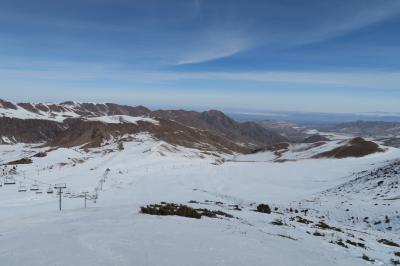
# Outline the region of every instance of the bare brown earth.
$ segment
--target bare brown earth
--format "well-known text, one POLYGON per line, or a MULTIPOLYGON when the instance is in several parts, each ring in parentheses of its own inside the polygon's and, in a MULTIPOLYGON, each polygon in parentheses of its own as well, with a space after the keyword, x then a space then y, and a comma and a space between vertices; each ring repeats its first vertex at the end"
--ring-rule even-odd
POLYGON ((16 110, 17 109, 17 105, 16 107, 13 103, 0 99, 0 107, 3 108, 8 109, 12 109, 16 110))
POLYGON ((378 152, 382 152, 383 151, 376 142, 368 141, 360 137, 352 139, 345 144, 329 151, 323 152, 313 157, 318 158, 338 158, 338 159, 350 157, 361 157, 378 152))
MULTIPOLYGON (((5 117, 0 117, 0 136, 4 136, 16 142, 30 143, 34 143, 43 142, 53 138, 65 129, 65 126, 61 123, 56 122, 47 120, 29 119, 25 120, 5 117)), ((0 137, 0 145, 2 141, 0 137)))
POLYGON ((31 164, 32 162, 32 160, 28 158, 23 158, 18 160, 17 160, 9 162, 9 163, 6 164, 10 165, 26 164, 31 164))
POLYGON ((154 124, 150 122, 138 121, 137 124, 126 123, 118 124, 108 124, 96 121, 86 121, 79 119, 68 119, 64 122, 69 126, 66 130, 57 135, 55 138, 48 142, 49 146, 69 147, 80 146, 87 148, 99 147, 106 141, 112 138, 117 138, 126 134, 135 134, 141 132, 148 132, 156 138, 167 142, 171 144, 192 148, 197 148, 203 150, 221 151, 227 153, 236 152, 245 153, 249 152, 249 148, 238 144, 222 136, 214 134, 208 131, 191 128, 173 121, 164 119, 158 119, 159 124, 154 124))
POLYGON ((285 142, 286 138, 253 122, 238 123, 221 112, 216 110, 201 112, 178 110, 162 110, 152 111, 142 106, 129 106, 110 103, 84 103, 66 102, 58 104, 24 103, 15 104, 0 99, 0 108, 7 109, 15 109, 19 107, 36 114, 48 113, 41 119, 21 119, 2 117, 0 121, 0 137, 6 137, 15 142, 34 143, 47 142, 55 146, 77 146, 84 145, 88 147, 98 146, 105 140, 125 134, 131 134, 146 131, 150 133, 155 137, 166 141, 172 144, 205 149, 211 147, 215 150, 239 152, 249 152, 250 148, 264 147, 281 142, 285 142), (148 116, 160 120, 160 125, 156 127, 150 123, 140 122, 136 125, 132 124, 105 124, 100 122, 84 121, 86 117, 108 116, 110 115, 148 116), (46 120, 46 117, 62 112, 72 112, 82 117, 82 119, 72 119, 64 114, 65 119, 62 123, 46 120))
POLYGON ((173 120, 180 123, 188 126, 206 130, 223 135, 230 139, 238 142, 255 144, 253 146, 264 146, 287 141, 287 139, 274 131, 266 129, 254 122, 249 122, 239 123, 224 114, 224 113, 217 110, 211 110, 203 112, 188 111, 182 110, 158 110, 151 113, 151 116, 173 120))

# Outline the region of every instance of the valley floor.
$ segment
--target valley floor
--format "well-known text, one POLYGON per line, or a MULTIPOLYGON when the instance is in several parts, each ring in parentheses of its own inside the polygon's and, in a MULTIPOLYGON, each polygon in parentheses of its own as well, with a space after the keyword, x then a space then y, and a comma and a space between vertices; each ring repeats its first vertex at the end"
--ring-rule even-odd
MULTIPOLYGON (((383 197, 372 198, 371 193, 354 193, 359 183, 349 182, 360 176, 360 171, 370 171, 386 165, 400 157, 400 149, 391 148, 386 151, 361 158, 333 159, 301 159, 279 163, 271 161, 271 153, 236 157, 219 155, 231 160, 221 163, 220 158, 190 149, 172 147, 165 143, 156 141, 145 135, 140 135, 134 141, 124 144, 124 151, 112 145, 86 152, 79 149, 59 149, 47 152, 47 156, 42 158, 33 157, 33 163, 17 166, 16 185, 5 185, 0 188, 0 265, 228 265, 364 265, 368 263, 379 265, 390 265, 392 260, 400 259, 394 255, 400 248, 379 243, 379 239, 387 239, 399 244, 400 221, 397 212, 400 208, 399 200, 387 201, 387 197, 394 197, 399 190, 393 189, 383 197), (221 210, 234 216, 230 218, 223 217, 194 219, 175 216, 154 216, 140 213, 140 206, 161 202, 169 202, 214 210, 221 210), (58 195, 45 193, 47 189, 57 183, 67 183, 67 191, 62 200, 63 210, 58 212, 58 195), (89 200, 85 210, 83 198, 77 197, 84 190, 92 196, 101 179, 105 180, 96 202, 89 200), (269 214, 254 211, 259 203, 268 203, 274 212, 269 214), (43 193, 37 194, 29 190, 31 184, 38 184, 43 193), (375 224, 379 219, 384 220, 386 215, 390 217, 389 225, 375 224), (17 192, 20 182, 28 187, 27 192, 17 192), (317 225, 321 220, 332 228, 322 228, 317 225), (363 253, 370 258, 371 262, 362 259, 363 253), (353 216, 358 216, 359 220, 348 220, 353 216), (367 216, 372 223, 362 221, 367 216)), ((1 163, 19 159, 47 149, 18 144, 0 146, 1 163)), ((370 183, 360 182, 360 187, 370 183)))

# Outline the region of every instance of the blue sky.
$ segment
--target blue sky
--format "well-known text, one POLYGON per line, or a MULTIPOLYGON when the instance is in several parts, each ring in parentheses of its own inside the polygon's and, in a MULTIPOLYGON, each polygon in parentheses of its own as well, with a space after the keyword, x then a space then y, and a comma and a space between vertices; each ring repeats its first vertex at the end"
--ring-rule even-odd
POLYGON ((108 101, 136 105, 140 104, 152 107, 201 109, 216 108, 226 110, 337 112, 377 112, 400 113, 400 1, 396 0, 324 0, 277 0, 273 1, 217 0, 149 0, 145 1, 111 0, 72 0, 68 1, 40 0, 31 1, 13 0, 0 0, 0 97, 16 101, 60 101, 69 100, 92 101, 108 101))

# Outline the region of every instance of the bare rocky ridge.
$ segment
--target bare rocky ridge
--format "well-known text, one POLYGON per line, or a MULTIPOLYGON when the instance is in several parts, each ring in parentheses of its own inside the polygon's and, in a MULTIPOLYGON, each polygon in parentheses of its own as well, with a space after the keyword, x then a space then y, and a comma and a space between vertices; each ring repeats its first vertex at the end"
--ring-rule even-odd
POLYGON ((152 116, 156 117, 160 117, 176 121, 187 126, 198 128, 211 131, 217 134, 221 134, 230 139, 238 142, 254 144, 254 146, 265 146, 281 142, 286 142, 287 139, 274 131, 266 129, 254 122, 250 122, 238 123, 221 112, 216 110, 211 110, 201 113, 193 111, 175 110, 163 111, 165 110, 158 110, 151 113, 152 116))
POLYGON ((53 121, 46 120, 26 119, 20 119, 4 117, 0 117, 0 145, 9 142, 15 143, 17 142, 30 143, 34 143, 43 142, 54 138, 64 130, 66 129, 64 124, 53 121))
POLYGON ((8 109, 12 109, 16 110, 17 108, 13 103, 0 99, 0 108, 8 109))
POLYGON ((186 147, 208 150, 221 151, 227 153, 236 152, 245 153, 250 151, 244 146, 239 145, 221 136, 213 134, 207 131, 202 131, 188 127, 170 120, 160 119, 158 124, 154 124, 150 122, 142 121, 138 121, 137 124, 128 123, 116 124, 109 124, 96 121, 85 121, 81 119, 68 119, 64 122, 67 124, 67 128, 48 143, 51 146, 69 147, 80 146, 87 148, 99 147, 103 143, 113 138, 123 141, 122 136, 129 134, 134 134, 142 132, 148 132, 156 138, 167 142, 171 144, 180 145, 186 147))
POLYGON ((374 142, 365 140, 359 136, 355 138, 348 141, 343 145, 329 151, 324 152, 319 154, 314 157, 317 158, 335 158, 340 159, 350 157, 361 157, 378 152, 384 151, 379 147, 379 145, 374 142))
MULTIPOLYGON (((69 147, 80 146, 84 148, 98 147, 111 140, 116 141, 123 141, 123 136, 146 132, 157 138, 171 144, 192 148, 229 153, 235 152, 242 153, 250 153, 256 151, 269 150, 277 144, 287 144, 293 137, 285 137, 277 133, 276 127, 282 131, 282 126, 289 135, 296 131, 301 137, 308 136, 299 142, 311 143, 316 142, 327 141, 330 140, 305 128, 278 123, 274 129, 269 129, 265 123, 261 125, 255 122, 245 122, 239 123, 217 110, 212 110, 201 112, 178 110, 160 110, 152 111, 142 106, 135 107, 110 103, 99 104, 95 103, 88 103, 66 102, 60 104, 22 103, 15 104, 0 99, 0 114, 4 114, 0 118, 0 143, 46 143, 51 146, 60 147, 69 147), (117 116, 150 117, 158 122, 154 123, 139 119, 136 123, 121 120, 117 123, 109 123, 102 121, 91 121, 97 117, 117 116)), ((342 158, 351 156, 358 157, 380 151, 379 146, 375 143, 356 138, 333 150, 319 154, 317 157, 327 157, 342 158)))
POLYGON ((219 111, 213 110, 201 112, 178 110, 162 110, 152 111, 142 106, 135 107, 108 103, 103 104, 67 102, 59 104, 25 103, 14 104, 1 99, 0 108, 9 112, 2 112, 3 116, 0 121, 0 142, 22 142, 31 143, 46 142, 51 145, 69 147, 75 146, 96 147, 108 139, 121 137, 126 134, 133 134, 141 132, 148 132, 157 138, 173 144, 202 149, 219 150, 225 152, 248 152, 255 147, 264 146, 286 141, 285 138, 273 131, 264 128, 253 122, 238 123, 219 111), (124 115, 156 118, 161 123, 157 125, 140 121, 136 124, 130 123, 109 124, 97 121, 90 121, 86 119, 93 117, 112 116, 114 115, 124 115), (14 109, 17 117, 12 117, 14 109), (28 118, 18 117, 25 114, 28 118))

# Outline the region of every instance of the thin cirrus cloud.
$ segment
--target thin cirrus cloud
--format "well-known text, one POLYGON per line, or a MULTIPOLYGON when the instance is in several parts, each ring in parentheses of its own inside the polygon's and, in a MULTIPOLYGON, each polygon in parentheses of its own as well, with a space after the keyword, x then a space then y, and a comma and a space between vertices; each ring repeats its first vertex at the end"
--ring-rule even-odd
POLYGON ((349 34, 351 32, 386 20, 400 14, 400 1, 388 1, 382 2, 360 1, 361 5, 355 5, 352 9, 350 4, 344 5, 348 7, 335 13, 333 8, 331 13, 326 13, 326 18, 315 21, 315 24, 311 26, 311 29, 308 29, 304 32, 300 31, 301 36, 294 34, 298 41, 293 42, 297 44, 306 44, 323 41, 329 39, 345 34, 349 34))
MULTIPOLYGON (((40 14, 33 12, 19 12, 14 9, 10 11, 2 9, 0 18, 6 23, 16 26, 18 30, 26 29, 28 34, 31 27, 33 31, 41 29, 38 33, 42 41, 50 44, 56 40, 70 43, 72 47, 82 47, 81 53, 93 53, 94 49, 100 58, 108 54, 110 50, 115 51, 121 50, 121 59, 126 52, 136 55, 148 54, 148 63, 153 64, 168 64, 175 65, 196 64, 233 56, 256 47, 275 45, 283 46, 302 45, 332 38, 384 20, 398 14, 400 7, 400 1, 385 1, 384 3, 375 1, 356 1, 352 5, 348 4, 329 1, 317 8, 311 9, 306 5, 302 6, 294 5, 284 5, 274 1, 255 1, 251 4, 239 3, 235 9, 231 1, 221 1, 214 3, 196 0, 185 4, 180 3, 173 15, 166 15, 157 9, 157 5, 144 4, 128 6, 126 9, 138 10, 153 15, 132 17, 127 14, 116 16, 107 15, 105 20, 96 17, 88 19, 83 15, 92 13, 78 12, 73 18, 64 14, 58 9, 54 10, 54 15, 40 14), (113 38, 97 39, 96 34, 100 36, 109 35, 118 37, 125 36, 120 44, 112 42, 113 38), (95 37, 76 37, 86 32, 95 37), (269 16, 278 18, 265 21, 269 16), (180 8, 184 8, 185 12, 178 12, 180 8), (288 17, 284 21, 279 17, 288 17)), ((71 1, 70 7, 80 8, 77 1, 71 1)), ((105 5, 104 8, 109 8, 112 15, 113 6, 105 5)), ((20 45, 26 43, 25 35, 20 45)), ((72 53, 66 47, 66 53, 72 53)), ((116 52, 112 53, 113 58, 116 52)))
POLYGON ((185 51, 178 55, 179 59, 176 65, 181 65, 201 63, 223 58, 232 56, 249 49, 255 45, 250 39, 250 38, 242 34, 233 32, 234 33, 221 31, 222 32, 210 32, 206 34, 198 41, 196 45, 185 51))
POLYGON ((48 81, 90 81, 95 83, 104 80, 119 82, 125 82, 127 86, 138 83, 150 85, 184 81, 196 81, 200 80, 212 83, 214 81, 239 81, 261 83, 271 83, 323 85, 338 85, 365 88, 376 90, 389 89, 396 89, 400 83, 400 72, 381 72, 377 71, 371 72, 322 72, 268 71, 234 72, 196 72, 160 71, 152 72, 150 71, 142 72, 123 70, 105 65, 89 64, 85 64, 80 68, 75 65, 75 70, 70 69, 40 70, 13 69, 11 68, 0 68, 0 76, 4 79, 23 79, 38 83, 48 81))
MULTIPOLYGON (((46 96, 50 88, 76 89, 77 94, 93 95, 97 88, 108 89, 110 95, 118 88, 146 94, 155 101, 151 88, 163 91, 178 90, 188 98, 203 99, 204 103, 211 102, 215 90, 221 91, 220 103, 230 95, 229 104, 235 105, 247 99, 244 95, 265 95, 249 98, 247 105, 253 103, 255 97, 261 106, 263 101, 272 104, 279 94, 282 100, 292 98, 291 106, 297 100, 296 106, 325 108, 325 105, 310 105, 310 87, 316 100, 318 90, 339 95, 338 89, 354 96, 360 95, 366 90, 376 92, 364 102, 376 102, 376 108, 385 109, 385 100, 392 100, 399 95, 400 73, 397 52, 400 42, 400 37, 396 37, 400 19, 400 0, 350 0, 346 1, 326 0, 288 0, 276 1, 268 0, 238 1, 224 0, 214 1, 194 0, 176 1, 76 0, 64 1, 62 6, 57 1, 47 0, 28 1, 18 0, 2 0, 0 4, 0 77, 2 81, 0 93, 7 92, 12 88, 15 95, 23 95, 22 88, 30 88, 46 96), (44 87, 49 88, 47 92, 40 91, 44 87)), ((362 106, 354 97, 354 105, 362 106)), ((124 100, 126 96, 114 94, 124 100)), ((166 98, 161 96, 160 102, 166 98)))
MULTIPOLYGON (((231 56, 255 48, 264 46, 269 47, 286 47, 303 45, 328 40, 375 24, 386 20, 400 14, 400 1, 389 1, 383 2, 363 1, 353 5, 353 6, 341 3, 338 4, 339 7, 335 13, 335 4, 329 8, 329 5, 321 9, 315 10, 317 14, 312 14, 307 18, 303 18, 304 14, 295 14, 296 9, 287 8, 286 15, 292 18, 293 22, 286 23, 274 22, 264 25, 260 21, 256 28, 252 28, 245 22, 234 29, 238 35, 228 36, 227 34, 231 29, 220 30, 204 36, 196 42, 202 48, 193 50, 189 49, 185 52, 190 55, 178 62, 177 65, 188 64, 194 64, 212 61, 231 56), (297 25, 295 21, 300 21, 297 25)), ((277 6, 271 6, 270 11, 265 14, 265 16, 272 15, 277 6)), ((212 27, 216 25, 208 25, 212 27)))

